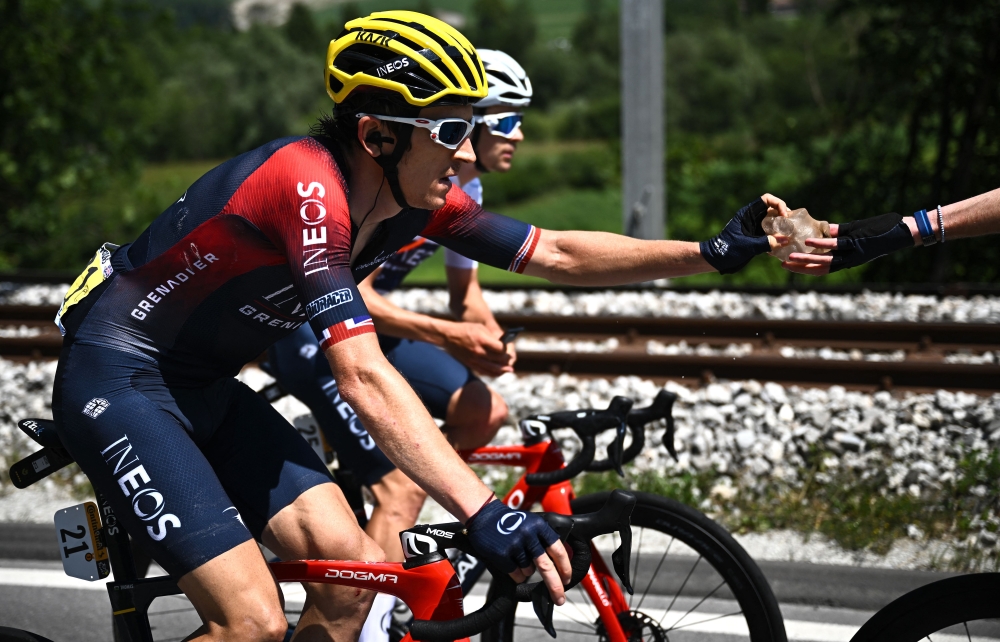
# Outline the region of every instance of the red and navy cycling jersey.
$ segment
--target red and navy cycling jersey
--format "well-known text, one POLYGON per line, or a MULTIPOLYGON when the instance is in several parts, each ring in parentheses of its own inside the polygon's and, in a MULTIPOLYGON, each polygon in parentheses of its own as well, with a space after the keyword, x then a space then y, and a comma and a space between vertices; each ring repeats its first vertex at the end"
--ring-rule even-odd
POLYGON ((499 268, 521 272, 531 258, 540 234, 534 226, 484 210, 457 186, 452 188, 443 207, 435 211, 410 209, 380 223, 365 247, 350 261, 357 229, 350 219, 345 180, 329 150, 311 137, 279 139, 220 165, 200 178, 132 243, 115 254, 119 270, 66 319, 69 340, 126 351, 151 361, 169 379, 202 381, 232 375, 276 341, 308 321, 324 347, 375 329, 356 285, 418 234, 465 256, 499 268))

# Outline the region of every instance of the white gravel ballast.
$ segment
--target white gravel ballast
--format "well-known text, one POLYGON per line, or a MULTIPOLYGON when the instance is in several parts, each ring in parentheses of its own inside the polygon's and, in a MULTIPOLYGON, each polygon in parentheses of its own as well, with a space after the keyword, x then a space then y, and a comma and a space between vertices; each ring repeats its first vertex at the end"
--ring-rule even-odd
MULTIPOLYGON (((652 288, 644 290, 612 290, 593 292, 579 292, 552 290, 484 290, 485 301, 495 313, 569 316, 626 316, 745 319, 908 322, 1000 323, 1000 296, 977 296, 967 297, 885 293, 865 291, 860 294, 838 294, 811 292, 793 292, 777 295, 714 291, 704 292, 678 292, 667 289, 652 288)), ((27 285, 0 281, 0 304, 37 305, 58 305, 70 285, 27 285)), ((445 288, 403 288, 390 294, 390 300, 404 308, 422 312, 448 313, 448 294, 445 288)))

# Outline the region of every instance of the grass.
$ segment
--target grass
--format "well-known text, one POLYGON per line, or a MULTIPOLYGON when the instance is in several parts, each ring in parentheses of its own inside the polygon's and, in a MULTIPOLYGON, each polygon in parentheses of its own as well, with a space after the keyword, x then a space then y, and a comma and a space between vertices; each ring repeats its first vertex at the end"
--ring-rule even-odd
MULTIPOLYGON (((907 537, 914 526, 929 538, 949 540, 955 544, 956 556, 947 566, 950 570, 973 571, 995 571, 1000 569, 1000 559, 969 543, 985 522, 987 529, 996 532, 998 526, 988 520, 1000 510, 1000 451, 973 453, 961 461, 956 481, 920 495, 886 493, 885 472, 864 475, 853 472, 829 474, 817 463, 801 489, 772 480, 756 493, 735 483, 737 490, 728 500, 711 493, 719 478, 713 473, 684 473, 673 475, 659 471, 639 471, 626 467, 624 480, 612 472, 582 475, 573 482, 578 494, 622 488, 659 494, 699 508, 709 513, 732 532, 763 532, 774 529, 785 529, 807 534, 820 534, 848 550, 866 550, 885 555, 896 541, 907 537)), ((820 463, 827 454, 818 453, 810 460, 820 463)))

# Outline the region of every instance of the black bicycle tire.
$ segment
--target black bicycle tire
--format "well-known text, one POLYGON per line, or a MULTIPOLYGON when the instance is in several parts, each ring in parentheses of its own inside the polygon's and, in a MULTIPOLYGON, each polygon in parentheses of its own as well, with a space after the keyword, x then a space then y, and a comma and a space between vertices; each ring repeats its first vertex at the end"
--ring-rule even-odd
MULTIPOLYGON (((753 560, 726 530, 699 511, 675 500, 648 493, 636 492, 637 503, 632 515, 633 525, 652 529, 655 520, 656 530, 673 536, 702 555, 725 580, 745 615, 752 642, 787 642, 782 616, 776 599, 765 577, 753 560)), ((604 504, 609 492, 584 495, 574 500, 571 505, 574 513, 584 513, 599 509, 604 504)), ((513 617, 503 624, 482 634, 482 642, 513 642, 513 617)))
POLYGON ((48 638, 23 630, 0 626, 0 642, 52 642, 48 638))
POLYGON ((948 627, 975 620, 1000 618, 1000 573, 982 573, 956 576, 931 583, 909 592, 898 598, 872 616, 853 637, 851 642, 915 642, 926 639, 929 635, 948 627))

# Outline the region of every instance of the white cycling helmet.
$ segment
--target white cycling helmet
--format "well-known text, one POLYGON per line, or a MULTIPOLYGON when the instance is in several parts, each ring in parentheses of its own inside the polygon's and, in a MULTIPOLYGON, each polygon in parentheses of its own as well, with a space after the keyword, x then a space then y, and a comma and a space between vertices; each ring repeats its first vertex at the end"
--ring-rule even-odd
POLYGON ((488 95, 474 104, 476 109, 486 108, 499 105, 514 107, 524 107, 531 103, 532 91, 531 83, 524 70, 511 56, 499 50, 479 49, 477 51, 486 71, 488 87, 488 95))

